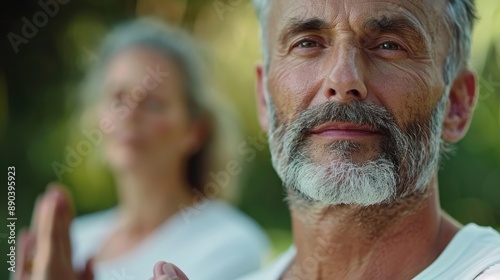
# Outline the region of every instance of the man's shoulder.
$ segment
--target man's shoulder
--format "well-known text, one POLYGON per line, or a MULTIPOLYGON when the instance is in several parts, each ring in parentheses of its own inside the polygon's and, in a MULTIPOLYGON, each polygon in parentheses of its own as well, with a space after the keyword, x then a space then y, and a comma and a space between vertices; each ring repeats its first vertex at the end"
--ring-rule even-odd
POLYGON ((473 279, 485 270, 494 265, 500 263, 500 233, 490 227, 484 227, 473 224, 468 224, 461 229, 454 237, 439 257, 433 263, 414 279, 416 280, 423 279, 442 279, 442 277, 457 279, 473 279))
MULTIPOLYGON (((500 233, 489 227, 484 227, 473 224, 468 224, 459 231, 436 261, 432 264, 420 274, 414 278, 414 280, 425 279, 451 279, 450 276, 454 274, 456 279, 472 279, 494 265, 500 263, 500 233), (464 277, 464 275, 472 275, 472 277, 464 277)), ((244 277, 238 280, 274 280, 279 279, 291 264, 297 251, 293 245, 288 250, 278 257, 276 261, 269 267, 244 277)))
POLYGON ((495 252, 500 249, 500 233, 494 229, 490 227, 480 226, 476 224, 471 223, 463 227, 452 241, 456 241, 454 245, 462 249, 464 254, 472 254, 476 251, 480 250, 487 249, 491 250, 495 252))

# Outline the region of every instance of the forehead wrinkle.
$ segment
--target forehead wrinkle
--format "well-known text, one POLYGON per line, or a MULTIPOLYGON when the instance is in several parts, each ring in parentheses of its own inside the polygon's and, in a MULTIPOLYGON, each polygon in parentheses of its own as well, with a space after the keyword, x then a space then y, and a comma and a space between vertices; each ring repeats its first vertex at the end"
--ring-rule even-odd
POLYGON ((316 31, 327 30, 332 27, 324 20, 317 17, 313 17, 306 19, 302 19, 298 17, 290 17, 288 21, 285 25, 280 33, 279 37, 279 41, 284 41, 287 37, 304 32, 309 31, 316 31))
MULTIPOLYGON (((427 0, 420 0, 416 1, 408 0, 403 1, 393 0, 386 1, 354 0, 348 0, 352 4, 359 4, 364 5, 362 15, 353 5, 348 5, 346 1, 337 1, 333 3, 327 0, 309 1, 308 2, 296 1, 297 5, 292 5, 288 2, 275 0, 270 3, 272 7, 271 11, 273 14, 274 27, 269 28, 268 42, 270 50, 273 49, 278 50, 272 46, 276 44, 280 45, 284 42, 279 40, 279 34, 288 20, 293 17, 302 19, 315 17, 327 22, 331 28, 349 29, 355 33, 367 34, 358 29, 363 25, 351 25, 356 21, 364 21, 366 16, 387 15, 391 17, 399 16, 403 16, 413 23, 414 26, 418 26, 425 40, 420 40, 420 46, 427 48, 427 53, 435 59, 439 60, 442 52, 446 52, 447 44, 441 42, 445 39, 435 35, 442 33, 439 28, 441 20, 440 14, 444 11, 444 0, 437 1, 427 0)), ((407 37, 413 39, 412 35, 407 37)))
POLYGON ((411 39, 416 43, 420 45, 422 44, 428 45, 427 43, 432 40, 428 33, 417 20, 410 17, 404 15, 400 15, 388 14, 384 13, 367 19, 363 22, 362 26, 363 30, 379 33, 399 33, 411 39))
POLYGON ((367 1, 373 3, 380 3, 389 4, 396 6, 403 11, 409 15, 411 15, 411 19, 415 22, 418 22, 424 30, 428 32, 430 36, 430 40, 434 41, 434 37, 436 33, 437 26, 436 26, 435 22, 432 22, 432 19, 441 19, 442 15, 445 1, 439 0, 437 1, 433 0, 429 1, 423 0, 414 1, 408 0, 403 3, 408 3, 409 6, 406 7, 396 1, 367 1), (422 4, 425 2, 426 4, 422 4))
POLYGON ((305 20, 303 19, 315 18, 322 19, 327 23, 331 18, 335 18, 337 16, 332 13, 328 13, 327 7, 331 6, 326 3, 313 3, 311 2, 301 3, 300 2, 298 6, 290 5, 287 1, 285 5, 279 1, 274 0, 270 2, 272 14, 274 15, 270 18, 276 18, 277 27, 282 29, 292 19, 305 20), (281 5, 281 12, 278 13, 276 6, 280 6, 278 3, 282 4, 281 5))
MULTIPOLYGON (((276 14, 275 17, 285 19, 280 21, 282 23, 277 25, 282 27, 284 21, 286 25, 291 20, 311 18, 316 18, 321 19, 330 25, 337 25, 339 19, 338 18, 340 10, 344 9, 344 16, 347 16, 348 21, 352 20, 352 13, 349 6, 344 4, 345 5, 340 6, 343 2, 337 2, 338 6, 336 10, 332 11, 331 6, 328 0, 323 0, 323 3, 308 3, 307 5, 303 4, 298 7, 292 8, 288 7, 284 13, 276 14)), ((396 1, 370 1, 362 0, 360 1, 354 1, 351 3, 364 4, 388 4, 391 6, 395 6, 399 9, 404 10, 405 15, 412 15, 408 17, 412 22, 421 26, 426 30, 431 31, 433 25, 428 22, 428 18, 434 18, 428 16, 429 11, 424 11, 422 7, 410 1, 405 2, 415 8, 413 9, 404 6, 396 1)), ((389 17, 395 17, 395 14, 388 14, 389 10, 378 9, 373 11, 375 13, 384 13, 389 17)), ((429 8, 435 15, 437 7, 429 8)), ((272 1, 271 3, 280 2, 278 1, 272 1)), ((271 10, 275 12, 275 8, 271 10)))

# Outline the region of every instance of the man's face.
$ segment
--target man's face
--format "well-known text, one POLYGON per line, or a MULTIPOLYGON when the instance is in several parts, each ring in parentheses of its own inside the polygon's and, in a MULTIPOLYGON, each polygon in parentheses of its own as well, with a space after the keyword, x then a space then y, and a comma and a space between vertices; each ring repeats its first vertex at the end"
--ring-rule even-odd
POLYGON ((401 0, 383 1, 367 1, 271 0, 267 34, 269 57, 269 67, 266 74, 268 98, 270 144, 275 168, 287 187, 310 199, 330 204, 353 203, 368 205, 387 201, 425 188, 437 167, 442 122, 446 101, 443 68, 448 46, 443 24, 444 1, 401 0))

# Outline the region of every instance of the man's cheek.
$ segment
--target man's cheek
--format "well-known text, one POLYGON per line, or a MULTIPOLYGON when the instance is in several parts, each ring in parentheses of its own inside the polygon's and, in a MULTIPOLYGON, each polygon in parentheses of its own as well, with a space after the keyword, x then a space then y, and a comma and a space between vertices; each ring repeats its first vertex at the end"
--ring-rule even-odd
POLYGON ((426 92, 426 87, 422 85, 420 78, 417 78, 404 72, 395 70, 390 72, 379 72, 372 75, 369 86, 369 95, 371 95, 370 99, 374 100, 381 106, 388 110, 395 120, 397 125, 401 127, 417 116, 421 116, 423 111, 426 106, 427 101, 423 101, 428 95, 426 92))
POLYGON ((320 87, 316 81, 318 77, 313 73, 309 73, 301 71, 286 71, 275 77, 273 81, 281 81, 270 89, 275 106, 276 113, 279 118, 288 122, 296 118, 298 114, 312 105, 311 102, 318 92, 320 87))

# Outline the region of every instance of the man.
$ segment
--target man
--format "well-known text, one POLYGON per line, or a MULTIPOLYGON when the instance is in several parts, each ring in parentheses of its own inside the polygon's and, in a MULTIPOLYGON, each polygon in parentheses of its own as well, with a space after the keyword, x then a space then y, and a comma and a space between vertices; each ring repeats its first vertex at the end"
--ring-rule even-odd
POLYGON ((471 0, 410 1, 406 0, 378 1, 305 1, 262 0, 256 2, 262 27, 265 65, 257 67, 259 114, 261 125, 269 131, 273 163, 289 194, 295 245, 271 269, 255 276, 255 279, 472 279, 494 275, 500 280, 500 235, 493 230, 471 224, 463 227, 442 212, 439 206, 437 173, 440 155, 446 151, 446 144, 459 141, 467 132, 477 95, 475 75, 466 67, 470 51, 470 37, 474 19, 474 4, 471 0))
POLYGON ((273 164, 288 191, 295 245, 272 266, 249 279, 500 279, 500 235, 492 229, 471 224, 464 227, 441 211, 438 198, 438 170, 440 155, 444 153, 448 144, 459 141, 467 132, 477 95, 475 74, 467 68, 475 7, 471 0, 392 0, 388 1, 316 0, 255 0, 261 25, 264 51, 264 65, 257 66, 257 91, 260 124, 268 132, 273 164))
MULTIPOLYGON (((299 279, 500 279, 500 235, 492 229, 471 224, 463 226, 442 212, 439 205, 437 173, 440 155, 445 152, 449 143, 457 142, 466 134, 477 97, 475 74, 466 67, 470 49, 470 36, 474 19, 474 6, 471 0, 394 0, 387 1, 320 0, 261 0, 256 2, 262 27, 265 64, 257 66, 257 89, 259 116, 262 127, 268 131, 273 164, 288 192, 295 244, 268 269, 247 278, 260 280, 299 279)), ((154 268, 154 280, 187 279, 177 267, 160 261, 154 268)))

